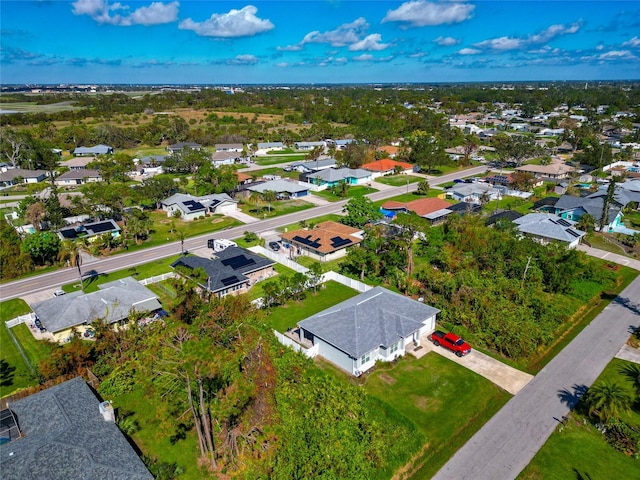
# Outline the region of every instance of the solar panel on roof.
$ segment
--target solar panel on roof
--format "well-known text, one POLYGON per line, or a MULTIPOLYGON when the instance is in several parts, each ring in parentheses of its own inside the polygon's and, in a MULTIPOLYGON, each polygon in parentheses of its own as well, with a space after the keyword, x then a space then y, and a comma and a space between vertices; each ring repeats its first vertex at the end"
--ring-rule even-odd
POLYGON ((189 200, 182 203, 187 207, 187 209, 191 212, 198 210, 204 209, 204 206, 199 202, 193 200, 189 200))
POLYGON ((240 280, 235 276, 231 276, 220 280, 223 285, 226 286, 232 285, 238 283, 240 280))
POLYGON ((109 221, 109 222, 105 221, 105 222, 96 223, 91 225, 87 225, 84 227, 89 227, 87 228, 95 233, 100 233, 112 230, 114 229, 113 223, 109 221))
POLYGON ((332 246, 334 248, 339 248, 352 243, 352 239, 346 239, 339 236, 337 236, 331 238, 332 246))
POLYGON ((570 227, 572 224, 565 220, 566 219, 561 218, 556 222, 559 224, 566 227, 570 227))
POLYGON ((239 255, 237 256, 222 260, 221 263, 226 266, 228 266, 234 270, 242 268, 246 266, 253 265, 257 262, 252 258, 249 258, 244 255, 239 255))
POLYGON ((570 235, 576 238, 580 237, 580 234, 575 231, 571 229, 567 229, 566 232, 570 235))

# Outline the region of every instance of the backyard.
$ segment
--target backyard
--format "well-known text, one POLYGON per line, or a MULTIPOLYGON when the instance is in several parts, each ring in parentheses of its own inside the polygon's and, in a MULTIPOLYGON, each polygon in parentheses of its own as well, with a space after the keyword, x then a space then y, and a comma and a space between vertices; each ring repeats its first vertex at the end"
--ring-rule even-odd
MULTIPOLYGON (((563 478, 591 479, 618 478, 640 478, 640 463, 634 458, 617 451, 606 442, 603 436, 579 411, 579 405, 569 416, 567 421, 559 426, 529 464, 518 477, 519 480, 529 480, 563 478)), ((604 380, 624 385, 629 391, 633 391, 633 381, 624 373, 624 369, 635 364, 614 358, 596 381, 604 380)), ((637 409, 622 415, 622 419, 634 425, 640 425, 640 414, 637 409)))

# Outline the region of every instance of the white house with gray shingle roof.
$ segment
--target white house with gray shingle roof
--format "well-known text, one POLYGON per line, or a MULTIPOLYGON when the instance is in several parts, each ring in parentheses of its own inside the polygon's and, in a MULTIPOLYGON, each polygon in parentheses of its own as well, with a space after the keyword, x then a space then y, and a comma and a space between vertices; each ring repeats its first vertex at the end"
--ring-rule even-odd
POLYGON ((586 234, 586 232, 574 228, 575 222, 560 217, 556 215, 543 213, 531 213, 518 218, 513 221, 521 233, 528 236, 541 243, 546 244, 553 241, 557 241, 567 244, 568 249, 577 247, 581 240, 586 234))
POLYGON ((318 347, 318 354, 353 375, 358 375, 372 368, 377 360, 390 361, 405 354, 408 345, 419 344, 421 336, 433 330, 435 326, 436 317, 440 310, 381 287, 374 288, 299 322, 300 337, 318 347))

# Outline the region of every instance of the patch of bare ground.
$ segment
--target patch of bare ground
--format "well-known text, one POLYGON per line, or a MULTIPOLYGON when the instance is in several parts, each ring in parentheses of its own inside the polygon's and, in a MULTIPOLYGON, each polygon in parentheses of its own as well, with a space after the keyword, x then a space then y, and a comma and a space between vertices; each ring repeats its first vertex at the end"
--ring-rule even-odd
POLYGON ((411 478, 415 472, 416 472, 421 468, 424 461, 417 463, 420 459, 425 457, 425 454, 430 445, 431 444, 426 443, 405 465, 395 472, 391 480, 403 480, 411 478))
POLYGON ((389 375, 385 373, 381 373, 379 376, 380 380, 381 380, 387 384, 392 385, 396 383, 396 379, 389 375))

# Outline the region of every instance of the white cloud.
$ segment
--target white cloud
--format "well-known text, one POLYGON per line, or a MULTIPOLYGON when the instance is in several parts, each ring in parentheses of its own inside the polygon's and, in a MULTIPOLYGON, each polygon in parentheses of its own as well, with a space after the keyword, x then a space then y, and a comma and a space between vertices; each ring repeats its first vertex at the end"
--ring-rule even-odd
POLYGON ((298 51, 302 50, 303 46, 298 44, 294 45, 282 46, 278 46, 277 45, 276 50, 281 51, 298 51))
POLYGON ((347 61, 349 60, 345 57, 340 57, 335 59, 335 63, 342 64, 349 62, 347 61))
POLYGON ((353 58, 354 61, 358 61, 362 62, 367 61, 373 61, 375 57, 371 54, 361 54, 361 55, 354 57, 353 58))
POLYGON ((180 22, 179 27, 181 29, 194 31, 197 35, 211 37, 227 38, 252 36, 264 32, 268 31, 274 28, 273 23, 267 19, 261 19, 256 16, 257 8, 251 5, 248 5, 239 10, 233 9, 227 13, 219 14, 215 13, 208 19, 202 22, 196 22, 189 18, 180 22))
POLYGON ((524 43, 522 39, 504 36, 498 38, 486 40, 478 43, 474 44, 475 47, 502 51, 511 50, 517 49, 522 47, 524 43))
POLYGON ((551 25, 546 29, 530 37, 529 40, 530 43, 545 43, 556 37, 569 34, 573 34, 579 31, 582 22, 577 22, 569 26, 566 26, 561 24, 551 25))
POLYGON ((107 24, 119 26, 146 25, 144 26, 163 24, 173 22, 177 20, 179 7, 179 1, 174 1, 170 3, 153 2, 147 6, 139 7, 128 15, 112 14, 112 12, 118 11, 129 12, 129 7, 117 2, 110 5, 108 0, 78 0, 72 4, 73 6, 72 14, 76 15, 87 15, 100 24, 107 24))
POLYGON ((603 50, 604 48, 605 47, 601 44, 600 44, 596 46, 596 50, 599 51, 603 50))
POLYGON ((406 27, 419 27, 458 23, 462 22, 470 18, 475 7, 474 5, 460 2, 442 3, 435 3, 422 0, 404 2, 401 6, 394 10, 389 10, 381 23, 392 22, 399 22, 406 27))
POLYGON ((420 58, 428 55, 428 52, 416 52, 409 55, 410 58, 420 58))
POLYGON ((380 43, 381 39, 381 34, 371 34, 363 39, 350 45, 349 48, 350 51, 360 51, 365 50, 372 51, 378 51, 386 49, 390 45, 380 43))
POLYGON ((634 37, 627 41, 623 43, 622 44, 623 47, 640 47, 640 37, 636 36, 634 36, 634 37))
POLYGON ((354 21, 340 26, 333 30, 325 32, 313 31, 307 34, 299 44, 300 45, 311 43, 327 43, 335 47, 341 47, 358 42, 366 30, 369 26, 364 18, 360 17, 354 21))
POLYGON ((601 54, 598 58, 601 60, 632 60, 638 58, 628 50, 619 50, 617 51, 611 51, 601 54))
POLYGON ((227 60, 226 63, 229 65, 253 65, 259 62, 259 60, 256 56, 249 54, 241 54, 232 59, 227 60))
POLYGON ((464 48, 460 50, 459 49, 458 54, 463 55, 474 55, 482 53, 482 51, 478 49, 470 48, 464 48))
POLYGON ((453 46, 459 44, 461 41, 452 37, 444 37, 440 36, 435 39, 434 40, 435 43, 441 46, 453 46))

